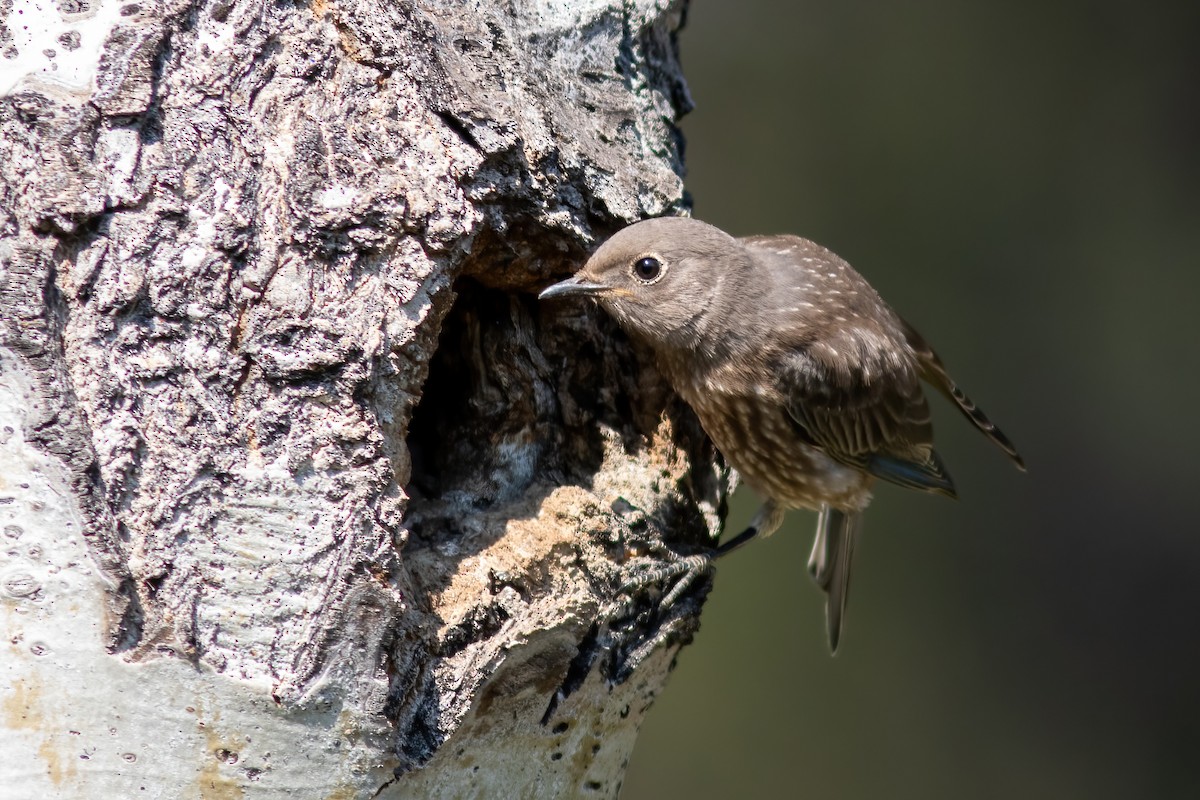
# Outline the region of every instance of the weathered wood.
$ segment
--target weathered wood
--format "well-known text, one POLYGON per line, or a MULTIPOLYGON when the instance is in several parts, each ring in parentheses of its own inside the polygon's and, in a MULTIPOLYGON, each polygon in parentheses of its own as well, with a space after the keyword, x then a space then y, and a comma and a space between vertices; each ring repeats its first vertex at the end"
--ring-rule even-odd
POLYGON ((655 588, 622 591, 628 580, 717 533, 729 477, 689 412, 665 391, 652 366, 602 315, 582 307, 537 305, 531 290, 572 269, 599 237, 643 216, 665 213, 683 204, 678 117, 689 105, 674 49, 683 3, 238 2, 159 3, 59 0, 57 6, 14 1, 0 43, 0 457, 0 751, 0 781, 19 797, 503 797, 615 796, 641 719, 695 625, 707 583, 700 580, 675 608, 658 610, 655 588))

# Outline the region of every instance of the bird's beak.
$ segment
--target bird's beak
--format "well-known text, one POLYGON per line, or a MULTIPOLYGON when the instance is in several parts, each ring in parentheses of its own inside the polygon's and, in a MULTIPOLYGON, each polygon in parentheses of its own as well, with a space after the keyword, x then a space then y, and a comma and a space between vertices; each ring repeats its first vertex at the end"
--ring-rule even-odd
POLYGON ((539 301, 554 297, 573 296, 593 296, 609 290, 609 287, 600 284, 589 282, 576 276, 552 285, 541 292, 538 296, 539 301))

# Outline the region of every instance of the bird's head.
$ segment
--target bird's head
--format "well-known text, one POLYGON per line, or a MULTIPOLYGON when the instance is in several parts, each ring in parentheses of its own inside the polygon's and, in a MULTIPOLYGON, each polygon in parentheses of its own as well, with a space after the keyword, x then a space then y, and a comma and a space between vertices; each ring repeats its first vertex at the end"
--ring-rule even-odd
POLYGON ((696 348, 704 337, 713 335, 713 323, 726 315, 723 286, 736 282, 750 266, 749 255, 735 239, 711 225, 690 218, 670 217, 643 221, 627 227, 605 242, 575 276, 545 289, 538 297, 594 296, 626 331, 647 340, 651 345, 696 348))

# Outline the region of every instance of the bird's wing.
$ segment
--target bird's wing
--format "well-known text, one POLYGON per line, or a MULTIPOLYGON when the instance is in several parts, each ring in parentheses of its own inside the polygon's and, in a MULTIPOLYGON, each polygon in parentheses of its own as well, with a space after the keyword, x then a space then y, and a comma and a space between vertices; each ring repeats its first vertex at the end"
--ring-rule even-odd
POLYGON ((972 423, 979 430, 1011 459, 1021 471, 1026 468, 1023 460, 1010 440, 958 386, 951 378, 940 358, 933 349, 908 322, 901 321, 906 339, 917 356, 921 377, 951 401, 972 423))
POLYGON ((954 484, 932 446, 932 427, 927 402, 922 391, 917 366, 910 360, 898 356, 870 337, 857 337, 853 333, 794 349, 784 357, 779 369, 779 387, 786 397, 789 414, 810 441, 836 460, 905 487, 955 496, 954 484))

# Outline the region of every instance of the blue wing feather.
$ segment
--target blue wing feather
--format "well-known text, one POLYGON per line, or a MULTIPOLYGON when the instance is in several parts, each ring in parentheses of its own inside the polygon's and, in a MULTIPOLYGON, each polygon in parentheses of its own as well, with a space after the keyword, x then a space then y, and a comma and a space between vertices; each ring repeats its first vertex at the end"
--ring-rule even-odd
POLYGON ((879 453, 873 454, 866 461, 865 468, 872 475, 907 488, 938 493, 954 498, 958 497, 953 482, 943 463, 936 452, 931 451, 929 460, 925 462, 914 461, 879 453))

